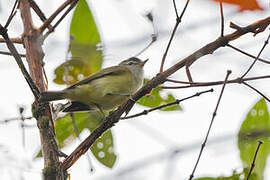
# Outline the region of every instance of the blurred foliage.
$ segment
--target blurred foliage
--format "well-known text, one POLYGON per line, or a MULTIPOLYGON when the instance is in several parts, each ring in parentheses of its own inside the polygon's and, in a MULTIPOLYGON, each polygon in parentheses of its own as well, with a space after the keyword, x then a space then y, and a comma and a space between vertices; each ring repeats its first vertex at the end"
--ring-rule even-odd
POLYGON ((242 124, 238 134, 238 145, 240 152, 240 157, 245 167, 250 167, 254 157, 254 155, 258 145, 258 140, 265 142, 261 146, 258 153, 255 164, 256 164, 254 170, 258 176, 257 180, 262 180, 267 158, 269 154, 270 150, 270 121, 269 114, 265 100, 261 99, 251 108, 242 124))
MULTIPOLYGON (((249 170, 248 168, 244 168, 242 172, 238 173, 235 170, 231 176, 224 177, 226 176, 214 177, 204 177, 193 179, 196 180, 241 180, 246 179, 248 174, 249 170)), ((249 180, 257 180, 257 175, 254 173, 252 173, 249 178, 249 180)))
MULTIPOLYGON (((112 168, 116 160, 116 156, 114 152, 114 146, 113 137, 111 131, 112 130, 108 130, 91 146, 91 150, 93 154, 99 162, 106 166, 110 168, 112 168)), ((59 147, 59 148, 63 148, 66 145, 70 144, 73 140, 77 138, 72 121, 71 117, 68 113, 67 115, 57 119, 55 124, 56 132, 56 137, 58 141, 59 147)), ((88 129, 91 132, 99 125, 103 118, 103 115, 99 112, 83 112, 81 113, 74 113, 74 120, 76 123, 79 133, 81 133, 84 129, 88 129)))
POLYGON ((72 55, 71 59, 62 64, 56 68, 54 72, 56 76, 54 80, 55 83, 64 85, 65 84, 71 85, 84 78, 96 72, 101 69, 102 61, 102 54, 101 50, 98 50, 97 46, 100 41, 100 36, 98 30, 91 12, 89 6, 85 0, 80 0, 77 5, 73 15, 70 27, 70 38, 69 51, 72 55))
MULTIPOLYGON (((152 90, 150 94, 143 97, 136 102, 138 104, 148 107, 152 108, 155 107, 165 104, 170 103, 176 100, 172 94, 167 94, 167 97, 165 98, 162 97, 161 94, 163 91, 163 89, 159 87, 156 87, 156 88, 152 90)), ((162 111, 169 111, 182 110, 182 108, 178 105, 174 105, 170 106, 160 109, 162 111)), ((150 79, 145 79, 144 82, 145 85, 149 80, 150 79)))

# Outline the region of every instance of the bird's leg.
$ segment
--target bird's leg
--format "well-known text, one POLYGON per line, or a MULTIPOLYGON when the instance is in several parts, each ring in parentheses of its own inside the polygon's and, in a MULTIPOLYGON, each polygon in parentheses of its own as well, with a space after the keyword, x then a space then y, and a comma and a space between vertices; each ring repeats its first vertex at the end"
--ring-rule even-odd
POLYGON ((103 110, 98 104, 94 104, 102 114, 103 116, 104 121, 106 117, 106 116, 103 110))
POLYGON ((122 96, 126 97, 130 100, 134 102, 136 101, 132 98, 131 94, 127 94, 113 93, 107 93, 106 95, 118 96, 122 96))

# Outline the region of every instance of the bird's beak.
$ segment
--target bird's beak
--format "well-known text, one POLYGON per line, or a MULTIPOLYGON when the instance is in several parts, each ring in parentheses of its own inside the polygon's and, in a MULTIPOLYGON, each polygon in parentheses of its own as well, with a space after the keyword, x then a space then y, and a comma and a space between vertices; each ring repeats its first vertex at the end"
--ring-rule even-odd
POLYGON ((141 63, 141 67, 144 67, 145 63, 150 59, 147 59, 141 63))

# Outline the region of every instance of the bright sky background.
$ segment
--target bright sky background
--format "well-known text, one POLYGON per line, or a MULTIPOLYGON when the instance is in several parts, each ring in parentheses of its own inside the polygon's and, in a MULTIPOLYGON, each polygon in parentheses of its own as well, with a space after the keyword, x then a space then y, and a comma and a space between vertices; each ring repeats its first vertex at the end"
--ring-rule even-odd
MULTIPOLYGON (((142 116, 132 120, 122 121, 112 128, 116 145, 115 150, 118 155, 117 162, 112 170, 101 165, 90 155, 95 171, 94 173, 89 173, 89 165, 85 155, 69 171, 72 179, 91 179, 95 180, 112 179, 145 179, 187 179, 191 173, 199 151, 199 147, 205 136, 222 86, 215 86, 213 94, 206 94, 182 103, 183 112, 153 112, 146 116, 142 116), (193 147, 171 158, 169 153, 176 148, 184 148, 193 147), (151 161, 152 157, 156 161, 151 161)), ((146 12, 153 11, 154 24, 159 34, 158 41, 139 57, 143 59, 150 58, 145 67, 145 77, 152 78, 159 70, 160 62, 175 21, 175 16, 172 1, 158 0, 145 1, 141 0, 95 0, 88 1, 98 23, 104 45, 104 67, 117 64, 121 61, 137 53, 150 42, 152 30, 151 25, 143 16, 146 12)), ((261 97, 253 91, 237 84, 227 85, 210 135, 209 142, 204 152, 194 177, 207 175, 211 176, 230 175, 233 169, 238 169, 242 167, 237 146, 237 132, 248 111, 254 104, 261 97), (215 143, 210 142, 216 139, 215 143)), ((30 179, 41 179, 40 175, 43 164, 42 160, 32 160, 40 145, 38 128, 27 128, 25 132, 26 138, 25 148, 22 147, 22 132, 18 121, 0 125, 0 177, 5 180, 30 179)), ((219 4, 205 0, 196 0, 191 2, 175 37, 167 58, 165 69, 194 51, 217 38, 220 32, 219 4)), ((23 104, 26 108, 25 116, 31 116, 31 104, 33 100, 32 94, 13 58, 1 55, 0 66, 1 88, 0 121, 6 119, 19 116, 18 107, 23 104)), ((191 69, 194 81, 204 81, 223 80, 228 69, 232 70, 231 79, 238 77, 247 69, 252 62, 251 59, 227 48, 221 48, 212 55, 205 56, 193 65, 191 69)), ((71 13, 45 42, 44 46, 46 69, 49 80, 49 90, 64 89, 64 87, 52 83, 54 77, 53 70, 65 60, 68 45, 69 25, 71 18, 71 13)), ((244 26, 262 18, 269 16, 269 1, 258 0, 260 4, 266 11, 261 11, 237 13, 237 8, 232 6, 224 5, 225 24, 225 34, 233 31, 229 27, 229 22, 234 22, 239 25, 244 26)), ((269 29, 254 38, 250 33, 231 43, 256 56, 269 33, 269 29)), ((36 0, 48 17, 63 1, 52 1, 36 0)), ((179 99, 210 88, 195 88, 165 91, 173 94, 179 99)), ((9 29, 10 38, 18 36, 23 32, 21 24, 19 11, 9 29)), ((1 1, 0 6, 0 23, 4 24, 11 9, 13 1, 1 1)), ((269 75, 270 66, 258 62, 250 73, 250 77, 261 75, 269 75)), ((251 83, 270 98, 270 84, 268 79, 251 83)), ((173 75, 174 79, 187 80, 185 72, 181 70, 173 75)), ((62 150, 69 154, 78 144, 78 140, 62 150)), ((265 172, 265 180, 270 178, 270 163, 269 158, 265 172)), ((270 45, 264 51, 262 57, 270 59, 270 45)), ((143 107, 136 105, 131 114, 142 111, 143 107)), ((178 0, 177 4, 180 13, 185 2, 178 0)), ((34 23, 37 27, 42 23, 35 17, 34 23)), ((82 133, 82 139, 90 133, 86 131, 82 133)), ((0 50, 6 49, 4 44, 0 44, 0 50)), ((30 121, 27 125, 35 125, 35 121, 30 121)), ((18 45, 20 52, 23 52, 22 46, 18 45)))

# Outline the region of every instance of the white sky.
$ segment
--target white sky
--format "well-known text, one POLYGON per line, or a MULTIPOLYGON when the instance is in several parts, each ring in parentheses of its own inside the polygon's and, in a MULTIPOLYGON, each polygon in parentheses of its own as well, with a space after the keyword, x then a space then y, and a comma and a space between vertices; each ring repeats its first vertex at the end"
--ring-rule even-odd
MULTIPOLYGON (((102 166, 91 156, 95 171, 93 174, 89 173, 89 167, 85 155, 70 170, 72 179, 91 179, 95 180, 112 179, 173 179, 187 179, 191 172, 199 152, 198 148, 185 151, 174 158, 159 159, 150 165, 146 164, 149 158, 161 155, 168 157, 171 150, 177 147, 184 148, 195 143, 199 147, 206 133, 221 87, 214 86, 215 92, 183 102, 184 112, 156 112, 132 120, 119 122, 113 129, 118 159, 116 164, 112 170, 102 166), (118 175, 127 168, 132 167, 138 162, 140 168, 120 176, 118 175)), ((116 64, 140 51, 150 41, 151 25, 142 15, 147 11, 152 10, 154 17, 154 24, 159 33, 158 41, 139 57, 151 59, 145 67, 145 76, 151 78, 158 72, 161 58, 174 24, 175 18, 172 1, 156 0, 149 1, 121 0, 94 0, 88 3, 94 12, 103 35, 102 39, 105 45, 104 60, 104 67, 116 64)), ((261 96, 237 83, 226 87, 210 136, 210 141, 219 137, 234 136, 215 144, 206 147, 194 177, 206 175, 217 176, 231 174, 233 169, 238 169, 242 167, 237 146, 237 140, 236 135, 245 116, 248 111, 261 96)), ((217 38, 220 32, 219 9, 218 4, 204 0, 191 1, 168 54, 165 68, 169 67, 182 58, 217 38)), ((33 155, 40 146, 38 128, 26 128, 26 147, 22 149, 22 141, 20 125, 17 121, 3 125, 0 123, 0 179, 40 179, 40 173, 43 165, 41 160, 32 161, 33 155)), ((18 105, 24 105, 27 109, 26 116, 31 116, 30 109, 33 99, 32 94, 12 57, 1 55, 0 66, 1 87, 0 120, 18 116, 18 105)), ((221 48, 212 55, 204 56, 190 68, 195 81, 223 80, 228 69, 232 70, 231 78, 239 77, 250 66, 251 59, 227 48, 221 48)), ((68 43, 68 31, 71 15, 69 15, 58 28, 55 33, 46 40, 44 46, 46 69, 49 80, 49 90, 62 89, 63 87, 53 83, 53 69, 64 61, 68 43)), ((235 13, 237 8, 224 5, 225 23, 225 33, 233 32, 228 26, 231 21, 243 26, 268 16, 270 11, 267 1, 260 0, 259 2, 266 10, 262 12, 246 12, 239 14, 235 13)), ((270 31, 267 30, 254 38, 249 34, 232 43, 256 56, 270 31)), ((63 1, 54 1, 50 2, 39 0, 37 2, 48 17, 63 1)), ((10 37, 19 36, 22 32, 19 12, 9 29, 10 37)), ((269 75, 270 67, 258 62, 248 76, 269 75)), ((177 98, 182 98, 208 88, 194 88, 192 89, 170 90, 177 98)), ((270 84, 268 79, 251 83, 270 98, 270 84)), ((1 2, 0 20, 1 24, 5 22, 13 2, 1 2)), ((186 80, 186 75, 182 69, 172 77, 176 79, 186 80)), ((76 141, 62 151, 69 153, 80 143, 76 141)), ((264 51, 262 57, 270 60, 270 45, 264 51)), ((143 110, 142 106, 136 105, 131 114, 143 110)), ((180 12, 185 2, 178 0, 177 2, 180 12)), ((265 172, 270 172, 269 158, 265 172)), ((265 179, 269 179, 270 173, 265 173, 265 179)), ((86 137, 89 133, 85 131, 81 137, 86 137)), ((5 49, 5 45, 0 45, 1 50, 5 49)), ((35 124, 34 120, 26 124, 35 124)), ((24 50, 20 48, 20 53, 24 50)))

